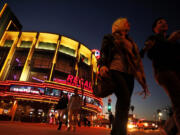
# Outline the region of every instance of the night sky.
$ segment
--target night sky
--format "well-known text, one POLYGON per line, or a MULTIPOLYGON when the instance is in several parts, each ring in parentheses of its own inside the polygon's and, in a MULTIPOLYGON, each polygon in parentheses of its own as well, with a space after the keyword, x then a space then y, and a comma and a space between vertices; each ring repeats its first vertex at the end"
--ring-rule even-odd
MULTIPOLYGON (((90 49, 100 49, 102 40, 104 34, 111 33, 111 28, 113 21, 120 17, 127 17, 131 25, 130 35, 138 45, 140 49, 144 46, 144 42, 149 35, 152 34, 151 26, 154 20, 159 17, 163 17, 167 20, 169 25, 169 29, 168 34, 176 30, 180 29, 180 15, 179 17, 180 10, 178 0, 110 0, 43 0, 1 0, 0 4, 7 2, 23 26, 23 31, 27 31, 46 32, 59 34, 64 35, 80 42, 87 46, 90 49)), ((134 113, 139 118, 153 119, 153 113, 156 113, 156 109, 161 109, 167 105, 170 105, 170 101, 163 89, 156 83, 154 79, 152 65, 150 60, 146 56, 143 60, 144 67, 148 85, 151 93, 151 96, 144 100, 141 96, 140 96, 135 93, 142 90, 140 85, 136 81, 131 104, 135 106, 134 113)), ((113 113, 116 100, 114 95, 112 95, 112 107, 113 113)), ((107 105, 107 97, 104 101, 104 105, 107 105)), ((108 111, 106 109, 104 112, 108 111)))

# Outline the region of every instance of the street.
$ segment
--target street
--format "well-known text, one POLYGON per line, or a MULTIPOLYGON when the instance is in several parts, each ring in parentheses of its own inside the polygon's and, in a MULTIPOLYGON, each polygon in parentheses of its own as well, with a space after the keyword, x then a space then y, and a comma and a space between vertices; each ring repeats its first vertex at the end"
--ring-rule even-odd
MULTIPOLYGON (((53 125, 42 123, 30 123, 12 122, 8 122, 0 121, 0 135, 37 135, 61 135, 59 134, 66 135, 110 135, 110 130, 105 128, 93 127, 78 127, 76 131, 77 132, 70 131, 66 131, 64 126, 61 131, 58 131, 57 129, 57 125, 53 125)), ((129 131, 129 135, 162 135, 159 130, 154 130, 156 131, 150 130, 139 130, 133 129, 129 131)))

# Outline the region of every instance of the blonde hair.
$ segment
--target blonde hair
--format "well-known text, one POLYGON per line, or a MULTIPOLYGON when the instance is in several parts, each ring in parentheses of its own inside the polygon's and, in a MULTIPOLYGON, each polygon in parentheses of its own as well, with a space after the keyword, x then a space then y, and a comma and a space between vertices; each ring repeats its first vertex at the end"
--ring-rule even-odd
POLYGON ((114 33, 116 31, 121 30, 125 30, 126 29, 125 24, 127 22, 128 22, 127 18, 119 18, 115 21, 114 22, 112 25, 112 33, 114 33))

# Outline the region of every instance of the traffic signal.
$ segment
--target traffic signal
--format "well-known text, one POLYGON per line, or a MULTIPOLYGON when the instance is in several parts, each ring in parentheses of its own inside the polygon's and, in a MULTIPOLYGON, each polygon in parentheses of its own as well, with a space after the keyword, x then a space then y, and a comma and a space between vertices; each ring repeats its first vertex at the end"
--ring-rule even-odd
POLYGON ((111 103, 109 104, 108 102, 108 112, 111 112, 111 103))
POLYGON ((108 112, 111 112, 111 99, 108 99, 108 112))

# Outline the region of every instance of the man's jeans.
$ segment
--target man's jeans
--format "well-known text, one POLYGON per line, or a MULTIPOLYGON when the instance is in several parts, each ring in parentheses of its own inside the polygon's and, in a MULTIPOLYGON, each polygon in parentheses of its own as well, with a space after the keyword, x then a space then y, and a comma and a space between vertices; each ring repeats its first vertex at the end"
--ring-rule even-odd
POLYGON ((174 119, 179 132, 180 132, 180 75, 179 77, 180 73, 178 72, 177 72, 169 70, 163 70, 161 71, 157 71, 155 75, 156 81, 162 86, 169 97, 171 101, 174 113, 174 119))

